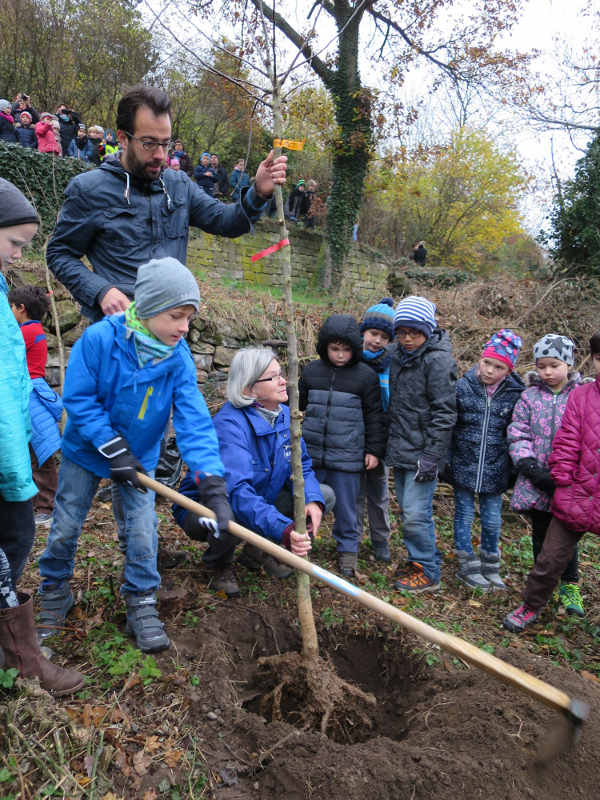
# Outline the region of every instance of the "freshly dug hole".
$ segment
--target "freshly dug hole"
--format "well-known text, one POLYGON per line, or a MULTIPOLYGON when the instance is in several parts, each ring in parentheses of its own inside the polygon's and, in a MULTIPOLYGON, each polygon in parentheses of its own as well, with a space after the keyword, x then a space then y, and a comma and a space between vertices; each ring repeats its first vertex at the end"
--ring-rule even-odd
POLYGON ((268 722, 285 722, 299 729, 317 731, 342 744, 352 744, 383 736, 398 740, 406 738, 409 728, 407 713, 411 707, 411 692, 422 688, 423 664, 408 653, 403 640, 346 636, 322 649, 326 656, 307 663, 298 652, 259 658, 259 668, 252 682, 253 696, 243 704, 244 708, 261 716, 268 722))

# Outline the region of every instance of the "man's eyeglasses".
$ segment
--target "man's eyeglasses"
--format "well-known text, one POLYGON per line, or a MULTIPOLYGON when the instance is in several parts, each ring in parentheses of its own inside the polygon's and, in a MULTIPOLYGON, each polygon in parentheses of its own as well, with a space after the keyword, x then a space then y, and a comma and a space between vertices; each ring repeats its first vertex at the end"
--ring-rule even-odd
POLYGON ((135 136, 129 132, 125 132, 126 136, 130 139, 141 143, 143 149, 149 152, 155 152, 159 147, 167 151, 172 147, 174 141, 170 140, 163 142, 150 139, 140 138, 135 136))
POLYGON ((281 380, 286 381, 286 376, 284 373, 280 372, 269 377, 260 379, 256 381, 255 382, 255 383, 275 381, 281 380))

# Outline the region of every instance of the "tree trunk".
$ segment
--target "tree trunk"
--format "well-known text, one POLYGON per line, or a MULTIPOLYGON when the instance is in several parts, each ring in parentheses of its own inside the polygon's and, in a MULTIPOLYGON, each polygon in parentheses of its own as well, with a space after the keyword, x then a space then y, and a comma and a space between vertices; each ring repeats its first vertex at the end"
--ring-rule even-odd
MULTIPOLYGON (((283 293, 286 308, 288 361, 288 388, 291 426, 292 474, 294 497, 294 529, 301 534, 306 532, 305 496, 301 444, 301 419, 298 390, 299 368, 293 299, 292 293, 291 248, 287 246, 282 249, 284 286, 283 293)), ((298 611, 302 640, 302 654, 305 659, 312 660, 318 656, 318 642, 310 593, 310 577, 298 571, 297 578, 297 589, 298 611)), ((279 86, 276 78, 273 77, 273 100, 274 134, 275 138, 283 138, 283 122, 281 112, 279 86)), ((289 238, 284 215, 282 191, 280 186, 275 186, 274 193, 281 240, 289 238)))

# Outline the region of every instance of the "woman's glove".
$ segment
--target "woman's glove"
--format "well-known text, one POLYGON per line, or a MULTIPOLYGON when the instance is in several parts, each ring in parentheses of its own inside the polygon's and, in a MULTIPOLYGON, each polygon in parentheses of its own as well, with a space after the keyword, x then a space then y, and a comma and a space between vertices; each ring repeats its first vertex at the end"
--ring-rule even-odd
POLYGON ((133 488, 142 493, 146 493, 146 489, 140 482, 136 473, 145 471, 140 463, 131 451, 127 442, 122 436, 118 436, 98 447, 98 451, 109 460, 110 476, 113 481, 124 484, 133 488))
MULTIPOLYGON (((228 500, 226 485, 224 478, 214 475, 207 475, 203 473, 201 476, 197 474, 195 480, 198 490, 198 498, 200 503, 208 507, 215 513, 217 522, 219 529, 227 531, 229 522, 234 519, 234 516, 228 500)), ((209 518, 198 518, 204 520, 209 518)))

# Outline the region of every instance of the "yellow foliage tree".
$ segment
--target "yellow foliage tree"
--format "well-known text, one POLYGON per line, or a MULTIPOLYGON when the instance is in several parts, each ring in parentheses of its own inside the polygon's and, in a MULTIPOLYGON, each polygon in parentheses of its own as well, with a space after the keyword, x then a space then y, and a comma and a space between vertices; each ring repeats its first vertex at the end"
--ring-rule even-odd
MULTIPOLYGON (((396 252, 400 246, 408 256, 415 241, 426 240, 429 262, 484 272, 492 268, 496 262, 495 255, 507 238, 524 233, 517 202, 529 183, 514 154, 504 151, 484 132, 463 127, 454 133, 449 144, 408 154, 393 168, 383 167, 370 177, 370 198, 368 214, 371 221, 378 218, 380 227, 391 222, 396 252), (373 203, 382 208, 382 213, 374 213, 373 203)), ((381 232, 369 230, 368 237, 382 242, 381 232)))

